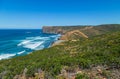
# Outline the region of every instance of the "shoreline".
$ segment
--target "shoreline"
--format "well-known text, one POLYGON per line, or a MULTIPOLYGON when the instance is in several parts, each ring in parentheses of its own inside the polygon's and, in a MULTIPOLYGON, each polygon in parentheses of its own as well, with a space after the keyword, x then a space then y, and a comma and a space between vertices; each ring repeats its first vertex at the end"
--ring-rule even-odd
MULTIPOLYGON (((38 50, 31 50, 32 51, 25 53, 27 52, 22 53, 24 52, 22 51, 16 53, 4 54, 5 53, 1 54, 0 55, 0 60, 4 60, 13 58, 17 57, 24 56, 28 55, 36 51, 38 50)), ((56 38, 52 40, 50 44, 49 42, 49 45, 44 48, 40 49, 37 49, 39 50, 43 50, 51 47, 56 44, 58 44, 58 40, 60 44, 60 42, 59 37, 60 39, 61 35, 62 34, 55 34, 55 37, 53 34, 53 38, 56 38)), ((16 43, 16 47, 19 43, 23 42, 22 41, 18 43, 16 43)), ((49 37, 49 36, 48 35, 48 37, 49 37)), ((24 51, 25 51, 25 50, 24 49, 24 51)))
POLYGON ((56 40, 58 41, 54 41, 51 45, 50 47, 56 46, 57 45, 61 45, 59 44, 66 41, 64 40, 56 40))
MULTIPOLYGON (((64 35, 60 34, 59 38, 57 38, 57 40, 51 43, 50 47, 57 46, 55 45, 60 45, 62 43, 66 41, 66 40, 59 39, 64 35)), ((58 35, 59 35, 59 34, 58 33, 58 35)))

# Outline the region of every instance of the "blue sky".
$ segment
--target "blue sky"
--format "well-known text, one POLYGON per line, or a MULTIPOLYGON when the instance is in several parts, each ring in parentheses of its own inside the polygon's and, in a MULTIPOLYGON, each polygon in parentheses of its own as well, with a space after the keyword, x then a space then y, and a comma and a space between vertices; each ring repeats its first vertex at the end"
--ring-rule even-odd
POLYGON ((63 25, 90 25, 107 24, 111 24, 120 23, 120 0, 0 0, 0 28, 18 28, 33 29, 33 28, 37 29, 43 27, 41 26, 46 26, 63 25))

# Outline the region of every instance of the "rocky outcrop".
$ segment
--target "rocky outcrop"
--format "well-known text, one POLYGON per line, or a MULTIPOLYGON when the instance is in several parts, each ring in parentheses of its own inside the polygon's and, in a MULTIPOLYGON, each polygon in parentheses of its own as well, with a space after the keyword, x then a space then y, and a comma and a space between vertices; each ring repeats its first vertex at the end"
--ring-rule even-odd
POLYGON ((62 27, 58 26, 48 26, 50 27, 44 26, 43 28, 43 32, 46 33, 50 33, 59 34, 63 35, 58 39, 61 40, 72 40, 82 38, 88 38, 88 36, 84 33, 82 31, 94 28, 91 26, 83 26, 85 27, 79 26, 60 26, 62 27))
POLYGON ((42 29, 44 33, 49 33, 60 34, 64 34, 66 31, 60 27, 51 27, 53 26, 50 27, 44 26, 42 29))
POLYGON ((104 25, 90 26, 89 25, 83 26, 82 25, 76 26, 43 26, 43 28, 42 29, 44 33, 53 33, 60 34, 64 34, 69 31, 78 30, 79 30, 87 34, 94 34, 94 36, 97 32, 99 34, 110 31, 116 31, 120 30, 120 24, 104 24, 104 25))
POLYGON ((91 26, 43 26, 42 30, 43 30, 44 33, 50 33, 61 34, 65 34, 67 32, 75 30, 84 30, 91 29, 93 27, 91 26))
POLYGON ((48 33, 61 34, 62 36, 61 35, 60 40, 73 40, 76 39, 74 40, 82 38, 86 38, 98 35, 105 34, 107 32, 111 32, 120 30, 120 25, 118 24, 105 24, 107 25, 103 25, 91 26, 43 26, 43 28, 42 28, 44 33, 48 33))

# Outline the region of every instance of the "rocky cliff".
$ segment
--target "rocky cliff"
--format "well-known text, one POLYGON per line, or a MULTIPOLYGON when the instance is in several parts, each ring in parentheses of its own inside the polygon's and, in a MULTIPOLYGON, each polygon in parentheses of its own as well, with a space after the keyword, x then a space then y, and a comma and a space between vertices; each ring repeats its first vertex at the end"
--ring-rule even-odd
POLYGON ((101 32, 113 31, 120 30, 120 24, 105 24, 103 25, 89 26, 85 25, 87 26, 78 25, 80 26, 43 26, 43 28, 42 28, 44 33, 54 33, 59 34, 57 33, 62 34, 63 34, 69 31, 75 30, 79 30, 83 32, 89 31, 87 32, 90 33, 91 31, 94 32, 96 31, 101 32))
POLYGON ((83 29, 87 27, 92 27, 90 26, 43 26, 43 28, 42 28, 44 33, 51 33, 60 34, 64 34, 69 31, 76 30, 80 29, 78 30, 83 29))
POLYGON ((69 40, 73 39, 86 38, 94 36, 103 34, 107 32, 117 31, 120 30, 120 24, 105 24, 107 25, 103 25, 91 26, 43 26, 43 32, 45 33, 49 33, 62 34, 61 38, 59 39, 66 40, 71 39, 69 40))
POLYGON ((65 32, 65 30, 60 27, 52 26, 45 26, 42 28, 44 33, 51 33, 60 34, 64 34, 65 32))

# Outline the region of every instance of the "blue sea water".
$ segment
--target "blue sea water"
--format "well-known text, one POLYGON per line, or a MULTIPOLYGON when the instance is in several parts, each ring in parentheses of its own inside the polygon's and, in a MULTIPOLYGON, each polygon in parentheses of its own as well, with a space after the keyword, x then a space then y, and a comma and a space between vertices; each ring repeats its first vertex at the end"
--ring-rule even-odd
POLYGON ((0 60, 3 59, 11 58, 12 57, 17 56, 26 55, 35 50, 40 50, 46 48, 47 48, 55 41, 61 36, 57 34, 49 34, 43 33, 41 29, 31 29, 33 30, 29 29, 1 29, 0 32, 0 60))

